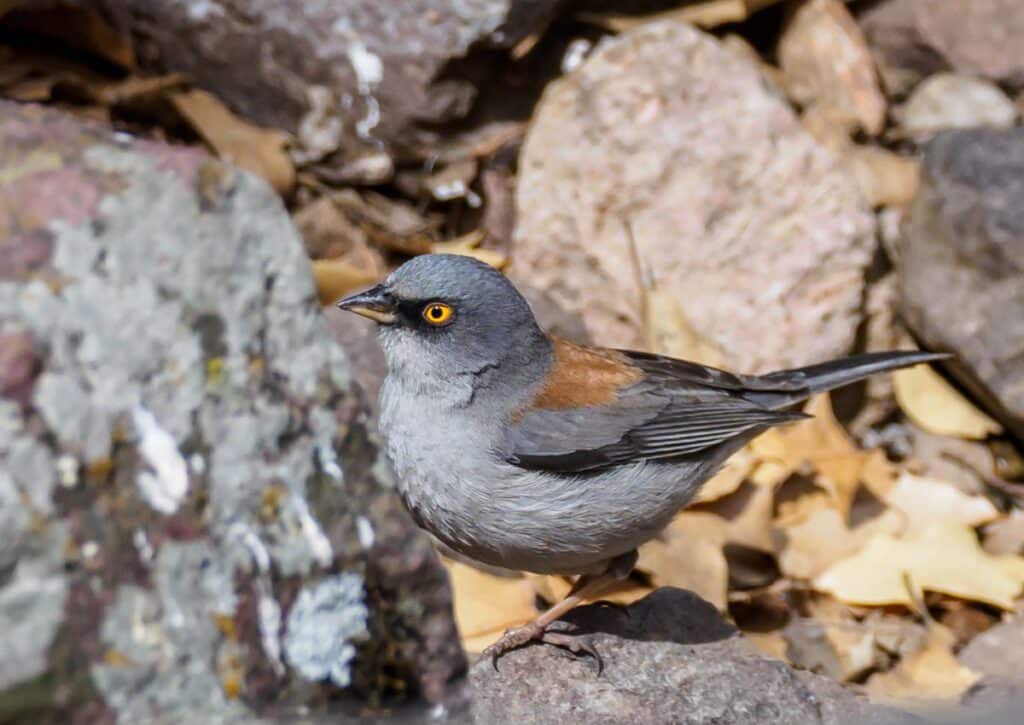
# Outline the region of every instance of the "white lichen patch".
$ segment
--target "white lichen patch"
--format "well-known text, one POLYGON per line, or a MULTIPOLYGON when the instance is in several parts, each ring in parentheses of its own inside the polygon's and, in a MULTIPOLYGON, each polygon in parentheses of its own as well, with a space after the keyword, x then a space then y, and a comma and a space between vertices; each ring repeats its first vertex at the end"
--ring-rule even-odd
POLYGON ((366 627, 368 611, 363 601, 364 595, 362 578, 354 574, 342 574, 325 578, 315 586, 302 589, 288 616, 284 644, 287 663, 305 678, 316 681, 328 679, 338 687, 347 687, 351 682, 351 665, 355 655, 355 643, 369 635, 366 627))
POLYGON ((172 436, 161 427, 152 413, 141 407, 135 407, 132 412, 132 420, 139 438, 137 448, 149 470, 140 471, 137 481, 142 496, 153 509, 165 514, 172 514, 176 512, 188 489, 188 470, 186 462, 172 436))

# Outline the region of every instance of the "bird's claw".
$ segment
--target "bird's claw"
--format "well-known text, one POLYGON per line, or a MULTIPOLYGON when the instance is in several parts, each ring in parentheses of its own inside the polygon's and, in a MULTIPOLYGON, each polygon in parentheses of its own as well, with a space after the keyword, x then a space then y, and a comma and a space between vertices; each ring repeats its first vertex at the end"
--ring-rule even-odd
POLYGON ((498 659, 507 652, 524 646, 535 641, 554 646, 574 657, 589 656, 594 660, 597 669, 595 674, 600 675, 603 670, 603 661, 596 649, 580 635, 556 630, 563 629, 556 621, 550 629, 533 623, 508 631, 498 640, 482 652, 482 657, 490 658, 493 668, 498 672, 498 659))

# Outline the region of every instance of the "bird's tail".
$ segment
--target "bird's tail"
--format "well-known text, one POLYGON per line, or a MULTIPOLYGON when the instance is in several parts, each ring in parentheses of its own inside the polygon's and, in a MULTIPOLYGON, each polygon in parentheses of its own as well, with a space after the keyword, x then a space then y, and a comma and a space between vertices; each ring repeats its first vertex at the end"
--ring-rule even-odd
POLYGON ((795 369, 775 372, 753 378, 749 385, 750 391, 745 397, 772 409, 781 409, 802 401, 817 393, 829 391, 858 381, 877 373, 889 371, 924 363, 948 359, 952 355, 944 353, 893 351, 861 354, 795 369))

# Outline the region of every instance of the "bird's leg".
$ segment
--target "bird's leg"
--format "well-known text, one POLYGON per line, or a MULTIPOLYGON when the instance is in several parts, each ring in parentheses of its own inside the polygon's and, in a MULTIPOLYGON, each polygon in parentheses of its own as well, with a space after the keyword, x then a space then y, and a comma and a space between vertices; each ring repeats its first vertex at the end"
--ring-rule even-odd
POLYGON ((616 583, 630 574, 637 558, 637 553, 633 551, 611 560, 605 571, 599 574, 584 574, 577 579, 567 596, 524 626, 507 631, 499 640, 485 649, 481 656, 490 658, 496 670, 498 658, 508 651, 521 647, 534 640, 560 647, 576 655, 586 654, 594 658, 600 672, 602 663, 598 653, 577 636, 559 632, 547 631, 550 625, 580 604, 603 593, 616 583))

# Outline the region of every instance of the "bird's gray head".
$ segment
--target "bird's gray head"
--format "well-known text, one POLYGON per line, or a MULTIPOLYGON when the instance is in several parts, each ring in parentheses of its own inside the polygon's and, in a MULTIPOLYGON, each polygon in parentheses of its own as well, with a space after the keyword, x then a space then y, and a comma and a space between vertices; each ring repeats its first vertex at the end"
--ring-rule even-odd
POLYGON ((374 288, 348 297, 337 303, 338 307, 373 319, 380 323, 381 338, 390 370, 428 377, 481 372, 497 366, 513 371, 532 366, 550 349, 550 344, 539 328, 530 307, 522 296, 502 274, 488 265, 466 256, 437 254, 418 256, 405 263, 374 288))

